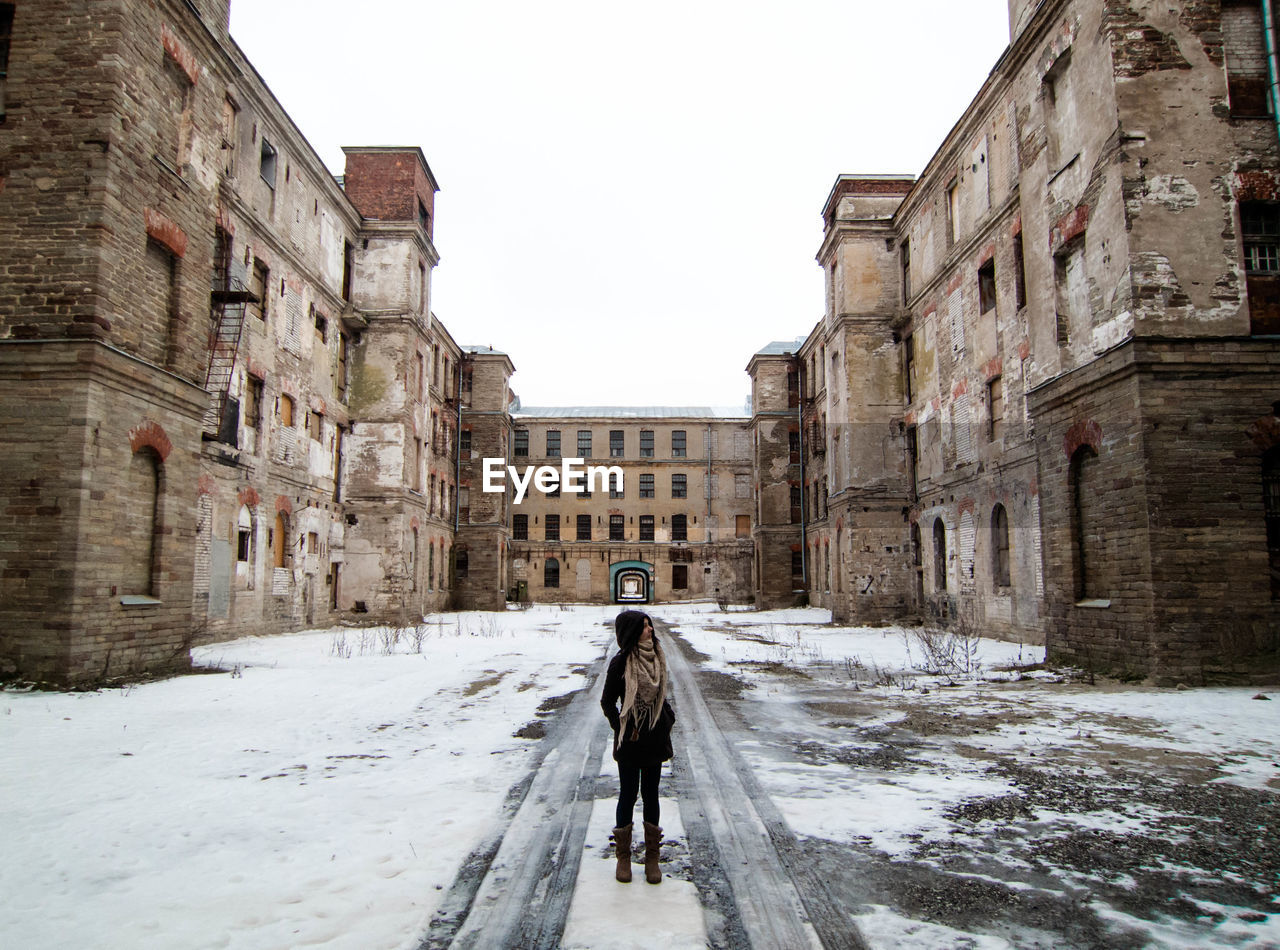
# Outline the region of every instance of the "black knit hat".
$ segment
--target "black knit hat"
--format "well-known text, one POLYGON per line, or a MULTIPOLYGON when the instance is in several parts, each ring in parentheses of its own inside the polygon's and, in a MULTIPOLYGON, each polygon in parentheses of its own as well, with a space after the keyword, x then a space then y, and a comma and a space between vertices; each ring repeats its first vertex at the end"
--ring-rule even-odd
POLYGON ((615 620, 616 639, 620 650, 625 653, 634 648, 642 633, 645 620, 651 620, 646 613, 635 610, 625 610, 618 614, 615 620))

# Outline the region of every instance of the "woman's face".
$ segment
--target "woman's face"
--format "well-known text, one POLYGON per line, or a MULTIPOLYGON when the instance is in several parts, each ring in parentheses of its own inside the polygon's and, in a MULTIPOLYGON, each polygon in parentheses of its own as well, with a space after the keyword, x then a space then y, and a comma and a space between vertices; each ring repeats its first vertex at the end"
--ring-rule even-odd
POLYGON ((654 632, 652 625, 648 617, 646 617, 643 622, 642 631, 639 638, 640 642, 647 642, 651 640, 654 632))

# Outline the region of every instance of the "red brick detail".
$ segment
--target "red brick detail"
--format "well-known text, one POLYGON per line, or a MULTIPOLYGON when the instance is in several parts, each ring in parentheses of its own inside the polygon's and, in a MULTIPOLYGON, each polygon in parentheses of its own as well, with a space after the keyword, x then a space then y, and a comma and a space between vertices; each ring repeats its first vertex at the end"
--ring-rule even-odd
POLYGON ((1246 429, 1246 433, 1250 439, 1258 448, 1264 452, 1280 445, 1280 420, 1274 416, 1266 416, 1258 419, 1246 429))
POLYGON ((296 381, 286 376, 281 376, 279 382, 281 392, 290 396, 296 399, 298 392, 298 386, 296 381))
POLYGON ((958 271, 948 283, 946 289, 946 293, 948 296, 961 287, 964 281, 964 275, 958 271))
POLYGON ((1101 439, 1102 435, 1100 427, 1096 421, 1090 419, 1075 424, 1069 429, 1064 437, 1063 443, 1065 454, 1068 459, 1072 458, 1080 447, 1086 445, 1090 446, 1096 454, 1100 454, 1101 439))
POLYGON ((213 495, 216 490, 216 483, 212 476, 206 473, 200 476, 197 483, 197 492, 199 496, 213 495))
POLYGON ((985 246, 980 252, 977 259, 978 266, 981 266, 990 260, 995 256, 996 247, 994 242, 985 246))
POLYGON ((278 495, 275 501, 275 509, 276 513, 292 514, 292 504, 289 498, 283 495, 278 495))
POLYGON ((1029 339, 1024 339, 1020 344, 1018 348, 1018 353, 1021 360, 1026 360, 1030 354, 1030 344, 1029 339))
POLYGON ((186 47, 172 30, 166 25, 162 25, 161 32, 162 45, 166 53, 183 71, 194 86, 197 82, 200 70, 195 55, 186 47))
POLYGON ((917 416, 916 411, 913 409, 906 412, 904 419, 904 423, 909 426, 915 425, 917 416))
POLYGON ((132 451, 136 453, 143 447, 150 447, 156 451, 162 461, 166 460, 173 447, 172 443, 162 427, 156 422, 148 420, 128 431, 132 451))
POLYGON ((308 404, 312 411, 322 414, 326 414, 326 403, 320 396, 313 395, 309 397, 308 404))
POLYGON ((801 551, 801 545, 798 544, 794 544, 790 546, 791 553, 796 553, 801 551))
POLYGON ((921 513, 919 509, 913 507, 908 513, 908 522, 914 525, 919 523, 921 513))
POLYGON ((291 293, 302 295, 304 289, 303 281, 295 276, 290 275, 286 278, 285 283, 291 293))
POLYGON ((842 530, 843 526, 843 518, 838 516, 835 526, 836 530, 838 531, 842 530))
POLYGON ((1247 171, 1237 173, 1235 196, 1239 201, 1274 200, 1280 197, 1280 181, 1275 173, 1267 171, 1247 171))
POLYGON ((248 374, 260 380, 264 381, 269 378, 269 370, 260 363, 251 358, 248 362, 247 370, 248 374))
POLYGON ((411 518, 410 525, 411 529, 417 531, 420 527, 420 523, 418 518, 416 515, 411 518))
POLYGON ((968 392, 968 379, 963 377, 952 387, 952 398, 954 399, 968 392))
POLYGON ((938 308, 936 302, 931 302, 926 307, 923 313, 923 318, 927 319, 929 317, 936 314, 938 308))
POLYGON ((165 246, 174 254, 180 258, 184 257, 188 242, 188 236, 177 224, 167 217, 151 208, 144 208, 144 220, 147 235, 165 246))
POLYGON ((1052 252, 1056 252, 1066 244, 1086 230, 1088 223, 1090 209, 1087 204, 1081 204, 1060 219, 1052 227, 1050 233, 1050 248, 1052 252))
POLYGON ((1021 216, 1017 215, 1013 221, 1010 228, 1009 234, 1011 238, 1019 236, 1022 232, 1022 223, 1021 216))
POLYGON ((1038 480, 1038 476, 1033 476, 1029 484, 1028 489, 1031 496, 1038 496, 1039 492, 1038 480))
POLYGON ((989 381, 997 376, 1002 375, 1002 359, 998 357, 988 362, 983 368, 983 377, 985 381, 989 381))
POLYGON ((261 499, 259 494, 252 486, 248 486, 238 492, 238 499, 242 505, 250 508, 254 508, 260 503, 261 499))
POLYGON ((940 397, 935 397, 930 400, 930 406, 935 412, 940 410, 941 406, 941 401, 940 397))
POLYGON ((976 500, 972 497, 961 499, 956 512, 961 515, 967 511, 972 514, 976 514, 976 500))

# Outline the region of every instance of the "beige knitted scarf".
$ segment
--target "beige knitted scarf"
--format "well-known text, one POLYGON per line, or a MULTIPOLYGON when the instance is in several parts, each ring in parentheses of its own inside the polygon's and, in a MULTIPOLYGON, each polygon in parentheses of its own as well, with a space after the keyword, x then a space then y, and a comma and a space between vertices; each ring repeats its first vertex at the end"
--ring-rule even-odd
POLYGON ((624 692, 617 741, 635 740, 641 731, 653 728, 663 709, 667 687, 667 669, 665 657, 658 641, 654 638, 646 643, 640 642, 632 649, 625 663, 624 676, 624 692))

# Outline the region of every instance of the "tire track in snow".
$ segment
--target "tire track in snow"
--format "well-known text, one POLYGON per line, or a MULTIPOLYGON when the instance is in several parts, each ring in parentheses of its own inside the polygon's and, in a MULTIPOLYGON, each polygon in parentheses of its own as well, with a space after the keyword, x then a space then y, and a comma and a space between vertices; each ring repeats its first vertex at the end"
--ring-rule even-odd
POLYGON ((583 853, 598 771, 608 732, 598 701, 604 669, 603 659, 595 664, 587 687, 579 691, 549 724, 545 754, 535 772, 511 791, 504 814, 505 821, 466 859, 418 950, 513 948, 555 950, 563 931, 583 853))
POLYGON ((709 841, 719 854, 717 876, 723 875, 731 889, 737 924, 754 950, 797 950, 802 947, 862 950, 868 947, 845 907, 831 896, 818 874, 806 867, 802 850, 776 806, 759 784, 747 763, 735 752, 704 701, 681 645, 666 636, 669 675, 680 718, 677 727, 682 765, 681 811, 691 842, 697 837, 709 841), (705 822, 706 832, 696 827, 705 822))

